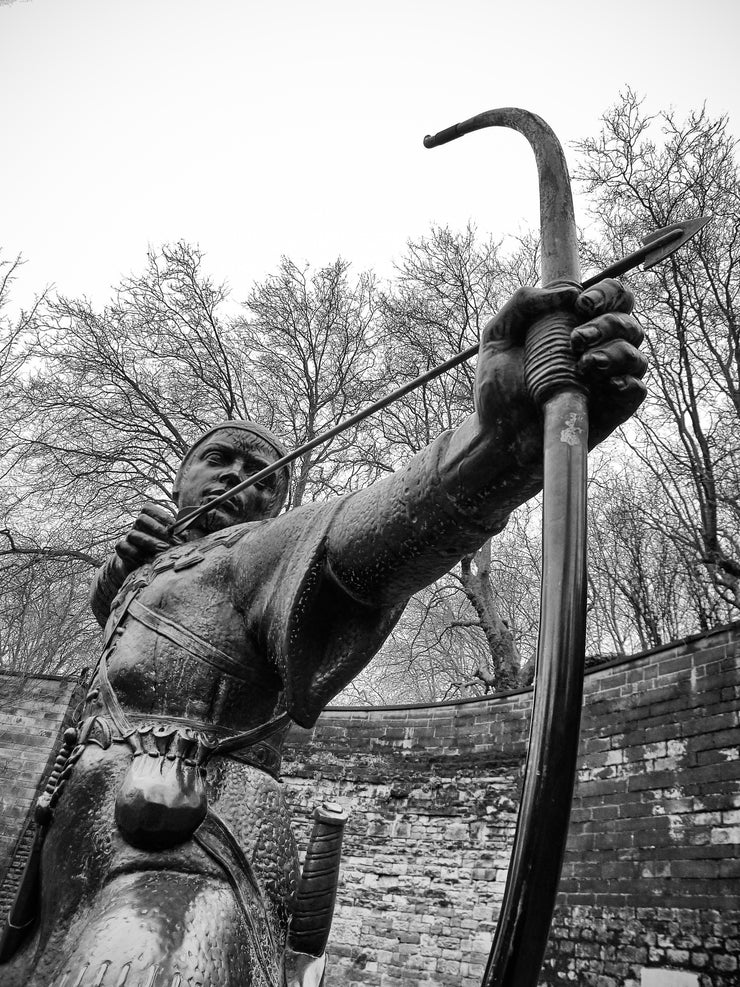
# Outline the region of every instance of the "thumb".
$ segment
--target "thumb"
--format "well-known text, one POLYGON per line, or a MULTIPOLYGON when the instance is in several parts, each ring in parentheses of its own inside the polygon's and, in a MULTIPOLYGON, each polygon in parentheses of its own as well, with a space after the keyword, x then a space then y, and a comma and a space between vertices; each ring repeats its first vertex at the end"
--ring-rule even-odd
POLYGON ((578 287, 571 285, 556 285, 552 287, 540 288, 524 287, 517 290, 496 316, 488 322, 483 331, 482 341, 507 341, 513 344, 522 344, 528 330, 535 321, 542 316, 562 310, 572 311, 580 292, 578 287))

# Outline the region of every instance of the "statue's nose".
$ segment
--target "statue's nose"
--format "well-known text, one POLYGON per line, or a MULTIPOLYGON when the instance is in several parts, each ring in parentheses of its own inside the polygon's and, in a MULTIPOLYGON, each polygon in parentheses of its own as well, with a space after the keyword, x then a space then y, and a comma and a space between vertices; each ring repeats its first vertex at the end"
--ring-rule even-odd
POLYGON ((219 478, 226 488, 232 488, 244 478, 244 475, 234 467, 229 467, 221 472, 219 478))

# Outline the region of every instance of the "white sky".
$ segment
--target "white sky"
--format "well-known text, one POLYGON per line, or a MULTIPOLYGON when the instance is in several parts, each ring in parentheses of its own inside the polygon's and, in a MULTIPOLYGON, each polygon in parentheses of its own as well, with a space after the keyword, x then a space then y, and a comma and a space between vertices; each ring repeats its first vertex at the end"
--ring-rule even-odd
POLYGON ((432 220, 461 228, 470 216, 483 232, 514 233, 537 221, 537 189, 533 154, 520 136, 503 130, 483 132, 431 152, 422 148, 422 137, 496 105, 521 105, 548 120, 564 144, 598 132, 598 119, 627 84, 647 97, 650 110, 675 107, 682 115, 706 101, 712 114, 728 113, 735 133, 740 129, 739 40, 739 0, 622 0, 618 4, 581 0, 354 0, 0 0, 0 72, 3 148, 0 188, 0 244, 7 255, 21 251, 28 261, 19 288, 21 302, 50 281, 66 294, 86 294, 102 304, 121 275, 143 267, 147 245, 180 238, 200 244, 216 277, 230 281, 237 299, 244 298, 252 281, 274 270, 282 253, 318 265, 342 256, 387 275, 408 237, 426 233, 432 220))

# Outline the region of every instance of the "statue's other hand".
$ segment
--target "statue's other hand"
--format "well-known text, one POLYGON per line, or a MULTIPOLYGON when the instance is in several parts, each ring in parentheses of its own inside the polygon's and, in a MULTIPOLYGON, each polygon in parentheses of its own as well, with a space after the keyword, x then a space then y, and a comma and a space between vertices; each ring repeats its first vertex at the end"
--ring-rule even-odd
POLYGON ((173 544, 169 529, 174 519, 174 513, 159 505, 150 503, 144 505, 132 527, 116 544, 115 551, 124 564, 127 570, 131 571, 150 561, 173 544))
POLYGON ((571 338, 577 371, 588 385, 590 397, 590 446, 597 444, 632 415, 644 399, 646 390, 641 380, 647 369, 647 361, 638 350, 643 338, 642 331, 631 313, 634 302, 631 292, 615 280, 606 279, 582 293, 576 287, 520 288, 483 330, 476 382, 477 410, 483 425, 505 418, 515 406, 530 403, 524 368, 524 343, 527 331, 540 317, 562 309, 573 311, 582 322, 571 334, 571 338))

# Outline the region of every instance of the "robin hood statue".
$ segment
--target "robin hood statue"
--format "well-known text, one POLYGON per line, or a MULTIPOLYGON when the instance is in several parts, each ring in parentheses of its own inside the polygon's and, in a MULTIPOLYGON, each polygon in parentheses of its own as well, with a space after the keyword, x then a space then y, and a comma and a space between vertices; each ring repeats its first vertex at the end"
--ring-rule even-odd
MULTIPOLYGON (((615 281, 606 281, 584 293, 573 287, 520 290, 489 323, 480 342, 474 412, 456 429, 443 434, 399 471, 354 494, 281 513, 290 481, 287 468, 202 517, 179 544, 171 535, 172 516, 159 506, 146 506, 94 580, 91 607, 105 629, 103 651, 55 788, 48 795, 37 904, 25 936, 20 929, 0 971, 4 987, 277 987, 297 976, 286 964, 297 879, 296 853, 279 775, 282 741, 291 720, 309 728, 329 702, 375 655, 411 596, 503 528, 511 511, 538 491, 542 483, 542 421, 526 380, 522 347, 529 325, 551 311, 568 309, 582 322, 571 334, 579 376, 589 389, 590 443, 595 445, 632 414, 644 397, 641 332, 631 316, 632 296, 615 281)), ((213 427, 188 450, 177 475, 172 499, 181 507, 203 504, 282 455, 279 439, 254 423, 234 421, 213 427)))

